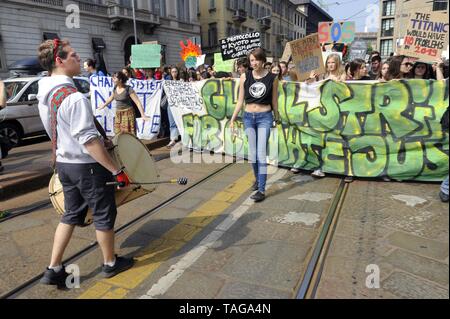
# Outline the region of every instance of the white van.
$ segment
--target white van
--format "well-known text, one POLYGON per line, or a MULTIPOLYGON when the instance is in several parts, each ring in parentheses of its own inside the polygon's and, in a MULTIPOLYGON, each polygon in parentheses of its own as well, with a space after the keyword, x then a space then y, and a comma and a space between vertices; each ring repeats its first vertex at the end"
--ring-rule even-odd
MULTIPOLYGON (((22 138, 35 135, 45 134, 44 127, 39 116, 37 95, 38 91, 38 82, 43 76, 34 76, 32 77, 20 77, 7 79, 3 81, 5 85, 7 104, 5 108, 0 111, 0 135, 7 136, 13 146, 20 145, 22 138)), ((82 77, 74 77, 74 82, 79 92, 83 93, 86 97, 90 98, 89 93, 89 79, 82 77)))

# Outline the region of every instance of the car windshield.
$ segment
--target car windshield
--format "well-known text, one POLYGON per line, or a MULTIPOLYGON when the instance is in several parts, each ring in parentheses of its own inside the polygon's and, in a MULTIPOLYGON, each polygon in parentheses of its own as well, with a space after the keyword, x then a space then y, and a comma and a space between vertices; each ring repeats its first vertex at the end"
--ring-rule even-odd
POLYGON ((15 97, 22 89, 28 82, 24 81, 18 81, 6 82, 5 80, 4 85, 5 83, 6 99, 8 101, 15 97))

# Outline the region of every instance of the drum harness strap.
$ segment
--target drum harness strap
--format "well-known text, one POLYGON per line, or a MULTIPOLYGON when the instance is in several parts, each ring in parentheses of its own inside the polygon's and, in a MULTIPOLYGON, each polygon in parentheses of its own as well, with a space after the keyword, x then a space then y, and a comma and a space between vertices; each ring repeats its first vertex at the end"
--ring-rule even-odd
MULTIPOLYGON (((59 108, 65 99, 72 94, 77 92, 76 88, 70 85, 64 85, 59 87, 52 96, 50 108, 51 108, 51 124, 52 156, 52 160, 51 164, 54 172, 56 168, 56 160, 57 138, 57 113, 59 108)), ((103 128, 98 122, 94 116, 94 122, 97 129, 104 139, 107 139, 106 133, 103 128)))

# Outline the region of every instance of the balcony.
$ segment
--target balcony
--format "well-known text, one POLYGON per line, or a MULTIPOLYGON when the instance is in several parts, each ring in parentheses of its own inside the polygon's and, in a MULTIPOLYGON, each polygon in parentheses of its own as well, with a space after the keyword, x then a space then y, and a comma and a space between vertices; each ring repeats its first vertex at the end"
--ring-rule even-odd
POLYGON ((232 18, 235 22, 241 23, 245 22, 247 18, 247 14, 245 10, 241 9, 239 9, 235 11, 232 18))
MULTIPOLYGON (((133 13, 132 8, 126 7, 121 6, 117 4, 110 4, 107 9, 108 17, 110 21, 111 26, 111 30, 120 30, 120 26, 122 22, 128 20, 133 22, 133 13)), ((137 22, 144 24, 144 32, 147 34, 152 34, 155 27, 159 26, 160 22, 159 15, 154 14, 146 10, 139 10, 135 10, 135 17, 137 22)))
POLYGON ((265 31, 271 28, 271 19, 269 18, 266 18, 258 20, 261 30, 265 31))

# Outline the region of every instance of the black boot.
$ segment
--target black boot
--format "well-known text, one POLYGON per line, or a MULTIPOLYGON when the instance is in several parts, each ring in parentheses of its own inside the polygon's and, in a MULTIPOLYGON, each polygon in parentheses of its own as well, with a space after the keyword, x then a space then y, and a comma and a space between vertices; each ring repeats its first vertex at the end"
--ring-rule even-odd
POLYGON ((264 200, 265 198, 265 194, 260 192, 259 190, 258 192, 257 192, 253 195, 251 196, 251 200, 252 199, 256 202, 260 202, 264 200))

